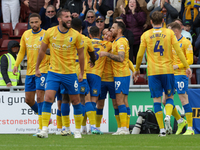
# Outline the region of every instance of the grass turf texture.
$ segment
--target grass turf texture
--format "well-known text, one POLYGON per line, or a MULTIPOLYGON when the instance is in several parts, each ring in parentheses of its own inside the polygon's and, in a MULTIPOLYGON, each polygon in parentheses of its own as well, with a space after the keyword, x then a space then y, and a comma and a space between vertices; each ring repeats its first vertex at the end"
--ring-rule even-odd
POLYGON ((130 149, 151 150, 159 149, 166 150, 164 149, 171 150, 187 150, 200 149, 200 142, 199 144, 200 135, 189 136, 177 135, 179 136, 174 135, 170 135, 165 137, 160 137, 156 134, 150 134, 128 135, 114 136, 110 134, 98 135, 83 135, 81 139, 76 139, 72 136, 63 136, 51 134, 50 133, 48 138, 42 139, 26 134, 20 134, 16 135, 10 134, 0 134, 0 150, 35 150, 39 149, 44 150, 60 150, 64 149, 83 150, 104 150, 108 149, 115 150, 119 149, 124 150, 130 149))

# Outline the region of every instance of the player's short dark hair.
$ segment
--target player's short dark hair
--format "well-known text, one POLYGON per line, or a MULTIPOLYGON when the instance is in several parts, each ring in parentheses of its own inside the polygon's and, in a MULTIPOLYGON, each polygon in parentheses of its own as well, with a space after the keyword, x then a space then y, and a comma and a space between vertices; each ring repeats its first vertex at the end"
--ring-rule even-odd
POLYGON ((154 25, 158 25, 162 23, 163 18, 164 18, 162 13, 158 11, 153 12, 150 16, 150 20, 151 19, 154 25))
POLYGON ((90 33, 92 37, 99 37, 100 33, 100 31, 98 27, 96 26, 92 26, 89 31, 89 35, 90 33))
POLYGON ((180 25, 176 22, 173 22, 167 25, 170 26, 173 31, 173 29, 177 29, 181 31, 182 31, 182 29, 180 25))
POLYGON ((125 31, 126 27, 125 23, 120 21, 115 21, 114 24, 115 22, 118 26, 118 29, 119 27, 122 31, 122 35, 124 31, 125 31))
POLYGON ((82 23, 81 19, 77 18, 73 18, 71 23, 71 27, 79 32, 81 31, 82 27, 82 23))
POLYGON ((63 8, 64 9, 60 9, 57 13, 57 18, 61 17, 62 16, 62 12, 71 12, 67 9, 63 8))
POLYGON ((178 21, 182 23, 183 24, 182 20, 178 18, 174 20, 177 21, 178 21))
POLYGON ((29 16, 29 21, 30 19, 30 18, 34 17, 38 17, 41 21, 41 16, 37 13, 33 13, 29 16))

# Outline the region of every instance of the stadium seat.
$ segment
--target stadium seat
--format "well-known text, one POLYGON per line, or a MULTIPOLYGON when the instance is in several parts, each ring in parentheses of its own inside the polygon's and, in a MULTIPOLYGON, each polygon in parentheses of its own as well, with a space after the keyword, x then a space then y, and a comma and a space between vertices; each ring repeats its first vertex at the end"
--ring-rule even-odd
POLYGON ((14 35, 10 37, 13 38, 21 38, 22 34, 26 31, 28 27, 28 23, 17 23, 14 31, 14 35))
POLYGON ((148 84, 147 79, 147 78, 146 74, 140 74, 140 75, 136 83, 133 84, 136 85, 144 85, 148 84))
MULTIPOLYGON (((5 41, 4 39, 1 45, 0 51, 8 50, 7 49, 7 48, 9 41, 13 41, 10 39, 6 39, 5 41)), ((16 39, 14 40, 20 42, 20 39, 16 39)))
POLYGON ((12 24, 10 23, 0 23, 1 28, 2 32, 2 39, 9 39, 10 36, 14 34, 13 33, 12 24))

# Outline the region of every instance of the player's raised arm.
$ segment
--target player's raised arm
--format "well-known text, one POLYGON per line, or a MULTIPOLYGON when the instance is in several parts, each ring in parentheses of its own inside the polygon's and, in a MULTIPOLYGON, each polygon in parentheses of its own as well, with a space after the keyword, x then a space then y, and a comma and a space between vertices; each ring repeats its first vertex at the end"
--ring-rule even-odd
POLYGON ((39 51, 39 52, 36 65, 36 74, 34 74, 38 77, 42 76, 41 75, 40 71, 39 70, 39 66, 44 57, 46 53, 46 51, 48 47, 48 45, 43 42, 42 41, 41 47, 39 51))

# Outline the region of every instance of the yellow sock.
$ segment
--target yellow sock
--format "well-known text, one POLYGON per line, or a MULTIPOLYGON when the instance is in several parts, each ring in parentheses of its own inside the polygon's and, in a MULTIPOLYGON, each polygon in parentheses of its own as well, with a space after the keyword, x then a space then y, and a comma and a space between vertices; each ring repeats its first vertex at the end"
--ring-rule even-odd
POLYGON ((130 115, 127 115, 127 126, 126 124, 127 129, 129 129, 130 119, 130 115))
POLYGON ((95 119, 95 115, 96 111, 90 111, 86 112, 86 113, 89 119, 89 121, 91 125, 95 125, 96 124, 95 121, 96 123, 95 119), (94 112, 95 112, 95 113, 94 114, 94 112))
POLYGON ((100 127, 102 117, 104 116, 102 115, 97 115, 96 113, 96 127, 100 127))
POLYGON ((82 119, 82 114, 78 115, 74 115, 75 125, 76 130, 77 129, 81 129, 82 119))
POLYGON ((40 130, 42 130, 42 115, 38 115, 39 127, 40 130))
POLYGON ((117 123, 118 128, 121 128, 121 124, 120 120, 119 115, 115 115, 115 116, 117 123))
POLYGON ((175 106, 172 112, 172 114, 175 118, 177 120, 181 119, 181 117, 176 108, 175 106))
POLYGON ((57 121, 57 129, 62 129, 62 117, 57 115, 56 117, 57 121))
POLYGON ((170 116, 172 115, 173 108, 173 105, 169 104, 166 104, 165 107, 166 113, 166 117, 167 115, 170 116))
POLYGON ((86 126, 87 118, 86 112, 84 117, 81 118, 83 118, 82 121, 82 126, 86 126))
POLYGON ((156 113, 155 114, 156 118, 160 129, 163 129, 164 128, 163 117, 163 113, 164 112, 160 111, 156 113))
POLYGON ((49 122, 51 115, 51 113, 46 112, 42 112, 42 126, 48 127, 49 122))
POLYGON ((122 129, 124 127, 126 127, 127 121, 127 113, 119 113, 120 123, 121 121, 121 125, 122 129))
POLYGON ((193 127, 193 118, 192 114, 193 116, 192 112, 187 112, 189 113, 185 113, 186 119, 188 123, 188 127, 193 127))
POLYGON ((62 122, 63 126, 68 127, 70 127, 70 120, 69 115, 65 116, 62 116, 62 122))

